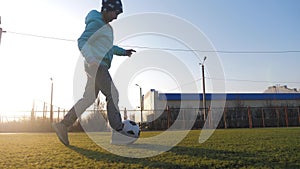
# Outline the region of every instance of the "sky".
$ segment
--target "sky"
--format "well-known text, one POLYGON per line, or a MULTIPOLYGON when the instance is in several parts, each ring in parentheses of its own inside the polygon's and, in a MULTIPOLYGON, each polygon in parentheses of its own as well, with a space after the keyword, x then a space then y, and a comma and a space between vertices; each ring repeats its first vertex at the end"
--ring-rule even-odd
MULTIPOLYGON (((224 1, 218 0, 190 0, 186 1, 178 0, 123 0, 124 13, 119 16, 120 19, 137 14, 149 12, 163 13, 178 17, 192 24, 206 36, 217 51, 233 51, 237 53, 218 53, 224 71, 227 93, 247 93, 251 92, 262 93, 268 86, 279 85, 287 85, 291 88, 300 88, 300 77, 298 69, 300 61, 300 52, 281 52, 285 51, 300 51, 300 0, 228 0, 224 1), (240 51, 274 51, 283 53, 238 53, 240 51)), ((8 32, 3 34, 0 49, 0 76, 1 80, 0 89, 0 113, 17 111, 30 110, 34 101, 36 108, 40 109, 43 102, 50 102, 50 91, 52 81, 54 85, 54 105, 67 109, 73 105, 73 86, 74 70, 79 57, 79 53, 76 42, 66 40, 76 40, 84 29, 84 19, 87 13, 93 9, 100 10, 100 0, 0 0, 0 15, 2 19, 1 27, 8 32), (61 40, 20 35, 15 33, 19 33, 66 39, 61 40)), ((143 89, 143 94, 153 88, 163 92, 179 92, 177 83, 163 73, 146 71, 131 79, 131 86, 129 87, 131 103, 136 108, 139 103, 139 88, 133 84, 138 83, 143 89)), ((170 39, 166 40, 161 37, 142 36, 118 45, 146 46, 156 48, 179 48, 170 39)), ((204 57, 187 57, 192 54, 181 52, 175 53, 190 66, 195 80, 200 86, 197 92, 201 92, 201 71, 199 63, 204 57)), ((116 71, 125 59, 115 57, 111 70, 112 74, 116 71)), ((207 92, 211 92, 210 83, 209 67, 205 72, 207 79, 208 87, 207 92)), ((144 49, 136 48, 138 54, 144 49)), ((121 109, 127 105, 120 105, 121 109)), ((140 25, 137 23, 131 27, 140 25)))

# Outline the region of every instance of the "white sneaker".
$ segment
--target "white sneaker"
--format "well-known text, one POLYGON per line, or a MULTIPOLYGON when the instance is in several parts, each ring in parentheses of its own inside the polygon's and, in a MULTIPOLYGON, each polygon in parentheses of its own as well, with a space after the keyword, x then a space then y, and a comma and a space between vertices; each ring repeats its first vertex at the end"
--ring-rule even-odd
POLYGON ((111 144, 116 145, 126 145, 134 143, 138 138, 139 137, 133 137, 133 136, 128 134, 122 130, 118 132, 114 130, 113 131, 112 133, 111 144))

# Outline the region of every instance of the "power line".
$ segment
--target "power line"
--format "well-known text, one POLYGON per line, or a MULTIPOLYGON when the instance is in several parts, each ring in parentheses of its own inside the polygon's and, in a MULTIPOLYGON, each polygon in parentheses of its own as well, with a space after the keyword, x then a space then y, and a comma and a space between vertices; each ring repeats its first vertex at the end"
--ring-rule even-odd
POLYGON ((141 46, 123 45, 123 47, 137 48, 144 49, 161 50, 173 51, 186 52, 194 52, 211 53, 216 53, 233 54, 273 54, 290 53, 300 53, 300 50, 289 50, 271 51, 272 50, 266 51, 242 51, 224 50, 210 50, 188 49, 170 48, 163 48, 153 47, 141 46))
POLYGON ((25 36, 40 38, 47 39, 57 40, 64 41, 75 42, 76 40, 61 38, 55 37, 45 36, 32 34, 26 33, 22 33, 10 31, 5 31, 8 33, 20 35, 25 36))
MULTIPOLYGON (((241 54, 271 54, 290 53, 300 53, 300 50, 289 50, 269 51, 243 51, 223 50, 210 50, 204 51, 206 50, 192 49, 187 49, 171 48, 167 48, 149 47, 145 46, 129 45, 122 45, 123 47, 138 48, 143 49, 162 50, 176 51, 187 52, 194 52, 213 53, 222 53, 241 54)), ((3 33, 8 33, 15 34, 23 36, 28 36, 32 37, 48 39, 66 41, 72 42, 76 42, 76 40, 63 38, 53 37, 49 36, 45 36, 33 34, 16 32, 12 31, 3 31, 3 33)), ((216 80, 235 81, 246 82, 265 83, 283 83, 296 84, 300 84, 300 82, 293 82, 273 81, 263 81, 253 80, 233 79, 223 79, 213 78, 205 77, 208 79, 216 80)), ((181 87, 184 86, 188 85, 197 81, 201 80, 202 78, 198 79, 194 80, 196 81, 186 83, 186 84, 181 85, 181 87)), ((178 87, 174 89, 173 90, 180 88, 178 87)))
POLYGON ((194 83, 201 80, 203 78, 198 78, 200 79, 197 79, 193 81, 185 83, 177 87, 175 87, 171 89, 165 90, 168 91, 173 91, 183 87, 194 83))
POLYGON ((268 81, 258 80, 254 80, 238 79, 229 79, 231 78, 227 79, 226 78, 224 79, 218 78, 214 78, 206 77, 207 79, 216 80, 230 81, 245 82, 260 83, 276 83, 281 84, 279 83, 284 84, 300 84, 300 80, 299 82, 293 81, 295 82, 281 81, 268 81))
MULTIPOLYGON (((216 80, 228 81, 243 82, 260 83, 266 83, 283 84, 300 84, 300 82, 296 82, 280 81, 271 81, 255 80, 239 79, 229 79, 215 78, 205 77, 205 79, 216 80)), ((176 90, 178 89, 196 82, 202 80, 202 78, 198 78, 200 79, 197 79, 193 81, 185 83, 177 87, 175 87, 171 89, 166 90, 167 92, 176 90)))
MULTIPOLYGON (((241 50, 208 50, 192 49, 188 49, 172 48, 168 48, 150 47, 146 46, 128 45, 120 45, 124 47, 135 48, 144 49, 159 50, 183 52, 194 52, 211 53, 215 53, 234 54, 277 54, 296 53, 300 53, 300 50, 280 50, 276 51, 270 50, 255 50, 251 51, 241 50)), ((17 35, 33 37, 40 38, 56 40, 72 42, 76 42, 77 41, 73 39, 59 38, 60 37, 46 36, 33 34, 27 33, 23 33, 11 31, 6 31, 6 33, 17 34, 17 35)))

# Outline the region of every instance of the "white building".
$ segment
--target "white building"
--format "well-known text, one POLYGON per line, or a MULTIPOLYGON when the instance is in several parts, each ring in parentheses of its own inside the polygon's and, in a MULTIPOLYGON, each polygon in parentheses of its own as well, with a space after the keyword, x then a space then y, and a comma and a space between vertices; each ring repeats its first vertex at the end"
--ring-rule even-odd
MULTIPOLYGON (((221 107, 223 106, 222 110, 229 109, 236 111, 242 111, 235 108, 243 109, 243 113, 236 113, 239 118, 245 118, 241 116, 247 116, 247 108, 251 108, 253 119, 261 115, 261 108, 280 107, 294 107, 298 108, 298 113, 299 115, 300 99, 300 92, 288 93, 282 93, 276 92, 278 93, 224 93, 226 94, 218 93, 210 93, 206 94, 206 106, 209 110, 212 107, 216 108, 216 105, 221 107)), ((203 115, 203 93, 160 93, 152 88, 145 96, 144 101, 143 122, 151 122, 162 116, 166 116, 166 111, 167 107, 174 109, 180 110, 187 110, 186 113, 199 113, 203 115)), ((135 120, 140 123, 140 112, 137 112, 135 120)), ((268 117, 275 116, 272 114, 270 115, 262 115, 268 117)), ((297 112, 293 112, 293 116, 296 116, 297 112)), ((299 122, 294 123, 300 123, 300 117, 298 114, 299 122)), ((280 111, 284 111, 281 108, 280 111)))
POLYGON ((283 86, 277 85, 275 86, 268 87, 268 89, 263 92, 266 93, 299 93, 299 90, 298 92, 297 88, 292 89, 287 87, 286 85, 283 86))

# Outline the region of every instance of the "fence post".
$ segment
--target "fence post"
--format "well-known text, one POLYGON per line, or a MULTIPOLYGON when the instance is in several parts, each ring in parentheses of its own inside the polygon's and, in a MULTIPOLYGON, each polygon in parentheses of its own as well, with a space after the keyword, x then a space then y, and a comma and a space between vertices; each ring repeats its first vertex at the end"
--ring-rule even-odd
POLYGON ((60 107, 58 107, 58 114, 57 121, 61 120, 60 119, 60 107))
POLYGON ((224 128, 227 129, 227 123, 226 119, 227 107, 225 107, 223 114, 224 128))
POLYGON ((252 115, 249 105, 248 108, 248 118, 249 124, 249 128, 252 128, 253 126, 252 119, 252 115))
POLYGON ((183 126, 181 127, 185 128, 186 126, 186 122, 185 118, 186 120, 185 115, 187 110, 185 108, 182 114, 182 118, 183 126))
POLYGON ((265 127, 265 123, 264 114, 263 106, 262 109, 262 119, 263 127, 265 127))
POLYGON ((278 107, 274 108, 276 109, 275 112, 276 110, 277 122, 277 127, 280 127, 280 116, 279 112, 278 107))
POLYGON ((43 120, 46 120, 47 108, 47 106, 45 102, 44 101, 43 112, 43 120))
POLYGON ((285 105, 285 117, 286 127, 289 127, 288 120, 288 116, 287 107, 285 105))
POLYGON ((167 118, 168 128, 170 128, 170 115, 171 117, 169 106, 167 106, 167 118))
POLYGON ((300 107, 298 107, 298 117, 299 127, 300 125, 300 107))
POLYGON ((209 105, 208 110, 208 114, 209 126, 210 130, 212 127, 212 118, 211 109, 209 105))

